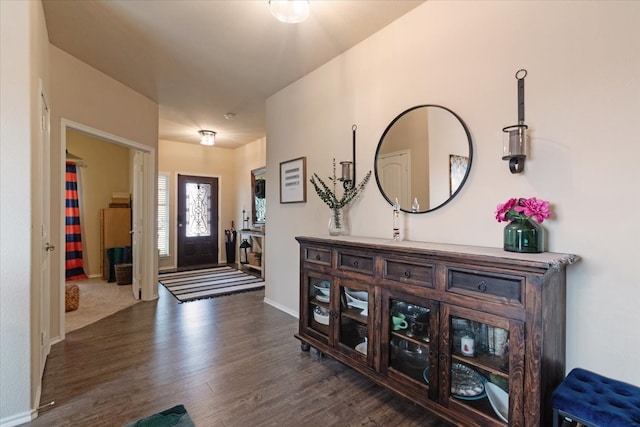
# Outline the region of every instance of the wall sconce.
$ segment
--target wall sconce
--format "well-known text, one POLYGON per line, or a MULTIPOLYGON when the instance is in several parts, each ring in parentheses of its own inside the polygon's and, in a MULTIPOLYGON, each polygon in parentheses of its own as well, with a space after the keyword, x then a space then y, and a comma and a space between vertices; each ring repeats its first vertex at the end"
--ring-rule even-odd
POLYGON ((342 172, 342 176, 338 180, 343 181, 343 185, 344 189, 349 189, 354 185, 356 178, 356 134, 357 126, 354 124, 352 127, 352 161, 344 161, 340 162, 342 172))
POLYGON ((215 144, 215 140, 216 132, 208 130, 200 130, 199 133, 201 136, 200 144, 207 146, 212 146, 215 144))
POLYGON ((309 15, 309 0, 270 0, 269 3, 272 15, 281 22, 293 24, 303 22, 309 15))
POLYGON ((524 79, 528 73, 525 69, 521 69, 516 72, 515 76, 518 82, 518 124, 503 128, 504 135, 503 142, 503 160, 508 160, 511 173, 515 174, 524 172, 525 158, 526 160, 528 142, 527 133, 528 126, 524 122, 524 79))

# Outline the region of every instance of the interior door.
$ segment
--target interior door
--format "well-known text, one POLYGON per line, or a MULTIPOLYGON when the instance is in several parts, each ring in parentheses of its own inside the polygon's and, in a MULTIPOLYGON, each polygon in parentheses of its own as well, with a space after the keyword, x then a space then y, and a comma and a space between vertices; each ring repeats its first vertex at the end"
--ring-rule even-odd
POLYGON ((42 377, 46 360, 50 350, 50 255, 55 248, 50 242, 49 232, 50 228, 50 175, 49 171, 50 153, 50 114, 44 92, 41 91, 40 103, 41 117, 40 143, 41 149, 40 180, 41 204, 39 209, 41 226, 40 235, 40 304, 40 377, 42 377))
POLYGON ((132 269, 132 290, 134 298, 141 299, 141 289, 140 284, 142 265, 142 238, 143 226, 142 228, 143 216, 142 200, 144 179, 144 154, 140 151, 136 151, 134 155, 133 190, 132 211, 131 237, 132 243, 132 258, 133 262, 132 269))
POLYGON ((209 177, 178 175, 178 185, 177 238, 178 242, 177 269, 182 270, 212 266, 218 264, 218 229, 219 225, 218 202, 218 178, 209 177))
MULTIPOLYGON (((382 187, 385 188, 385 193, 390 197, 397 197, 401 206, 411 206, 410 193, 411 195, 411 182, 409 178, 410 174, 410 153, 406 151, 399 151, 401 152, 387 153, 378 157, 378 163, 377 167, 379 172, 379 177, 382 187)), ((392 198, 391 203, 395 202, 392 198)))

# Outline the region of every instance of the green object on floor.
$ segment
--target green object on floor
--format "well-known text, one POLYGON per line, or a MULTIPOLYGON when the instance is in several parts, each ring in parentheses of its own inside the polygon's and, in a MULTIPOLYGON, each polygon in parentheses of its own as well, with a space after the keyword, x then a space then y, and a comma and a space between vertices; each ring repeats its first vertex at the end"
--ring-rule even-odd
POLYGON ((125 426, 123 427, 195 427, 195 425, 187 412, 186 408, 182 405, 178 405, 169 409, 152 415, 125 426))
POLYGON ((114 247, 106 249, 107 257, 109 264, 109 273, 107 282, 111 283, 112 282, 116 282, 115 265, 117 264, 121 264, 123 259, 123 255, 124 249, 123 247, 114 247))

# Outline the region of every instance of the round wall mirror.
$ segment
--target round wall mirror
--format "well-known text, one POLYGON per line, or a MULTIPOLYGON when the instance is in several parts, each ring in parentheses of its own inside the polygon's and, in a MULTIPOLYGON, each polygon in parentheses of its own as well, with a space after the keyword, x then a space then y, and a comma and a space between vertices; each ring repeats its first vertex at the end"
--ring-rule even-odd
POLYGON ((397 116, 387 127, 382 135, 376 151, 374 169, 377 184, 382 194, 393 207, 397 198, 402 211, 413 213, 423 213, 435 210, 443 206, 459 193, 465 182, 471 169, 473 149, 469 130, 460 117, 448 108, 437 105, 419 105, 406 110, 397 116))

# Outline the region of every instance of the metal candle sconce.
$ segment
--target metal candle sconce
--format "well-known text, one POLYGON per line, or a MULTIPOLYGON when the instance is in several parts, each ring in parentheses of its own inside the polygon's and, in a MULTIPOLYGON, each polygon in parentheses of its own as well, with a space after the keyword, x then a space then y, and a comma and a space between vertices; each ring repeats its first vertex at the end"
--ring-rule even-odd
POLYGON ((525 69, 521 69, 516 72, 515 76, 518 82, 518 124, 503 128, 504 135, 503 144, 503 160, 508 160, 511 173, 520 173, 524 172, 524 168, 527 151, 527 131, 528 127, 524 122, 524 79, 528 73, 525 69))
POLYGON ((338 180, 343 181, 343 186, 345 190, 350 188, 354 185, 356 178, 356 134, 357 126, 354 124, 352 127, 352 146, 353 151, 352 155, 353 161, 344 161, 340 162, 342 175, 338 180))

